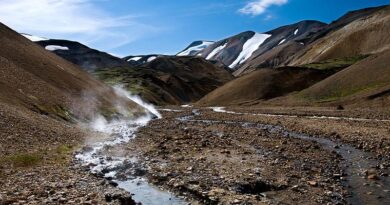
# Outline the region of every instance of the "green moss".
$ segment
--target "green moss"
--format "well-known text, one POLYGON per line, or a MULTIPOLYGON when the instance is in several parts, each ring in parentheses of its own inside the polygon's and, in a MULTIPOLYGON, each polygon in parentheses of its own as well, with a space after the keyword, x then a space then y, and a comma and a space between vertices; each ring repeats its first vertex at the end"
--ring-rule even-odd
POLYGON ((52 149, 46 148, 42 150, 32 153, 23 153, 6 156, 0 159, 0 165, 16 167, 24 168, 37 166, 44 161, 47 163, 65 164, 72 158, 72 154, 75 148, 71 145, 64 144, 59 146, 52 149))
POLYGON ((336 69, 345 68, 350 66, 368 57, 368 55, 361 55, 357 56, 341 58, 331 59, 324 61, 307 64, 301 66, 304 67, 309 68, 322 70, 331 69, 336 69))
POLYGON ((74 118, 73 117, 71 113, 68 109, 63 106, 59 105, 50 105, 38 104, 34 104, 35 109, 41 114, 46 115, 52 115, 56 117, 58 117, 66 121, 70 121, 74 118))
POLYGON ((63 154, 67 154, 72 153, 73 149, 73 146, 69 145, 60 145, 56 150, 57 153, 61 155, 63 154))
POLYGON ((25 153, 23 154, 18 154, 6 157, 6 158, 2 160, 3 162, 12 164, 15 167, 29 167, 37 165, 38 163, 42 161, 43 158, 42 155, 35 153, 25 153))

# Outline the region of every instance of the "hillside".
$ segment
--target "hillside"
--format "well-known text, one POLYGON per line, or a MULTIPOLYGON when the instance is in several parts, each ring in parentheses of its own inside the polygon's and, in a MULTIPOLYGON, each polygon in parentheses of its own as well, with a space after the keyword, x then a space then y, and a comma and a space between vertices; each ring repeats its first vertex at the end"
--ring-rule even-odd
POLYGON ((92 119, 99 113, 107 117, 122 113, 115 108, 118 102, 128 106, 129 110, 133 113, 144 112, 135 103, 125 98, 116 95, 111 88, 96 80, 74 65, 40 47, 1 23, 0 28, 0 98, 2 121, 0 128, 1 152, 10 153, 13 149, 20 150, 29 150, 25 147, 31 148, 42 142, 42 149, 48 140, 56 143, 73 140, 81 135, 73 135, 68 139, 73 128, 67 128, 65 123, 92 119))
POLYGON ((203 106, 226 105, 239 105, 250 104, 255 101, 263 101, 288 94, 295 91, 299 91, 329 76, 337 71, 334 70, 319 70, 306 68, 290 67, 282 67, 284 68, 268 69, 262 69, 243 76, 231 81, 208 94, 196 103, 203 106))
POLYGON ((385 6, 383 7, 369 8, 350 12, 328 26, 323 30, 313 35, 308 39, 305 40, 311 43, 294 56, 288 65, 300 65, 337 58, 357 56, 360 55, 368 55, 378 53, 390 48, 390 39, 388 34, 390 31, 390 6, 385 6))
POLYGON ((129 66, 130 64, 124 60, 120 58, 116 57, 104 52, 99 51, 95 49, 90 48, 78 42, 65 40, 57 40, 52 39, 48 40, 41 40, 35 42, 47 50, 51 51, 61 57, 81 67, 85 70, 89 72, 93 71, 99 68, 111 68, 121 66, 129 66))
POLYGON ((390 59, 390 50, 389 50, 373 55, 343 70, 320 82, 302 91, 298 94, 294 96, 297 99, 304 100, 305 102, 328 103, 338 103, 366 105, 372 101, 376 101, 381 107, 388 106, 390 101, 389 97, 390 85, 390 71, 389 67, 390 59))
POLYGON ((127 89, 133 93, 138 94, 149 102, 160 105, 173 104, 177 105, 194 102, 198 100, 211 91, 229 81, 233 78, 229 72, 212 64, 201 58, 191 57, 160 56, 154 60, 138 67, 129 68, 102 69, 95 72, 96 76, 107 83, 112 85, 121 84, 127 89))

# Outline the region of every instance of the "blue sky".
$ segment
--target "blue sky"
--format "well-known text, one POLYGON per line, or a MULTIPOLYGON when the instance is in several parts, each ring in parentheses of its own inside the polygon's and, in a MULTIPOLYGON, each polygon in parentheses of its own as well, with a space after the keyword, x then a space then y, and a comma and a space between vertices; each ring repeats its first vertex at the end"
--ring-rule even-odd
POLYGON ((106 51, 120 56, 157 53, 162 54, 175 54, 194 40, 219 40, 238 33, 249 30, 264 32, 280 26, 308 19, 322 21, 328 23, 344 14, 348 11, 368 7, 389 4, 389 0, 116 0, 115 0, 0 0, 0 21, 18 31, 51 38, 59 38, 79 41, 91 47, 106 51))

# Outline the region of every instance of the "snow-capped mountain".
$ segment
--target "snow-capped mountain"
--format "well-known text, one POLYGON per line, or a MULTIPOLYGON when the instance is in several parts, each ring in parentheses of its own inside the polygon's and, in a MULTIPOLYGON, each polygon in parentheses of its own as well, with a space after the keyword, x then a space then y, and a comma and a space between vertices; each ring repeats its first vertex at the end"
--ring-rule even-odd
MULTIPOLYGON (((261 64, 266 64, 266 66, 276 66, 283 62, 284 58, 290 56, 283 56, 283 59, 276 58, 279 53, 278 46, 280 48, 293 45, 294 49, 288 48, 294 52, 304 46, 303 39, 312 33, 316 32, 325 26, 327 24, 316 21, 303 21, 298 23, 282 27, 263 33, 259 33, 251 31, 244 32, 239 34, 222 40, 212 44, 197 54, 207 59, 208 60, 221 62, 232 70, 239 74, 249 67, 253 67, 252 62, 256 61, 255 66, 259 66, 261 64), (264 54, 270 54, 266 57, 262 56, 264 54), (262 63, 257 58, 261 57, 262 63)), ((286 53, 290 55, 290 51, 286 53)))
POLYGON ((42 40, 36 41, 34 42, 52 52, 73 63, 77 65, 90 72, 102 68, 110 68, 117 67, 130 66, 130 64, 124 60, 120 58, 111 55, 107 53, 96 50, 88 47, 78 42, 65 40, 57 40, 52 39, 48 40, 42 40))
POLYGON ((192 43, 186 48, 182 51, 177 54, 177 56, 193 56, 197 55, 197 54, 205 49, 214 43, 213 41, 196 41, 192 43))

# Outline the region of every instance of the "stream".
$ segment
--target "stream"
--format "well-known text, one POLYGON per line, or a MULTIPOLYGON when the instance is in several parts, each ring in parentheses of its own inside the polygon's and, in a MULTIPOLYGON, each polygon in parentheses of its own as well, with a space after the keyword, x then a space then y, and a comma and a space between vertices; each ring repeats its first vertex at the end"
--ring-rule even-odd
POLYGON ((128 172, 120 173, 125 169, 136 168, 137 161, 136 157, 128 158, 123 157, 121 153, 106 155, 107 151, 114 150, 116 146, 129 143, 136 136, 135 133, 141 127, 146 126, 151 119, 148 115, 134 120, 122 120, 105 124, 100 122, 96 122, 101 129, 96 129, 100 132, 105 133, 111 137, 104 141, 93 143, 85 148, 84 151, 76 155, 76 159, 80 161, 85 166, 89 167, 91 172, 117 183, 118 187, 123 189, 133 194, 132 198, 137 202, 146 205, 180 205, 189 204, 184 199, 175 196, 171 193, 160 189, 159 188, 148 183, 147 179, 132 172, 128 172))
MULTIPOLYGON (((107 155, 107 150, 115 150, 116 146, 129 143, 136 135, 136 131, 141 127, 146 126, 152 118, 148 115, 134 120, 122 120, 114 122, 95 122, 97 125, 95 129, 110 136, 108 139, 90 144, 83 151, 76 155, 76 159, 80 161, 83 165, 90 167, 90 171, 115 182, 121 188, 133 194, 133 199, 137 202, 147 205, 179 205, 190 204, 187 201, 170 193, 148 183, 147 179, 132 172, 125 171, 125 177, 121 172, 125 169, 135 169, 134 164, 139 164, 136 157, 128 158, 124 157, 120 154, 113 154, 107 155)), ((336 152, 344 159, 341 165, 345 172, 345 186, 351 194, 347 199, 348 203, 357 205, 370 204, 375 205, 386 204, 390 204, 390 181, 388 177, 378 176, 379 180, 370 180, 365 177, 364 171, 377 166, 378 162, 374 160, 370 154, 357 149, 351 146, 319 137, 306 135, 301 133, 291 132, 280 126, 240 121, 207 120, 195 119, 196 116, 201 116, 199 109, 192 109, 192 114, 186 116, 175 118, 183 122, 193 122, 207 124, 235 124, 244 128, 249 127, 268 131, 268 132, 281 134, 286 137, 290 137, 304 140, 315 141, 327 150, 336 152)), ((230 111, 226 111, 222 108, 212 108, 216 112, 222 112, 230 114, 249 114, 247 113, 237 113, 230 111)), ((163 111, 178 112, 182 110, 169 110, 167 109, 163 111)))

